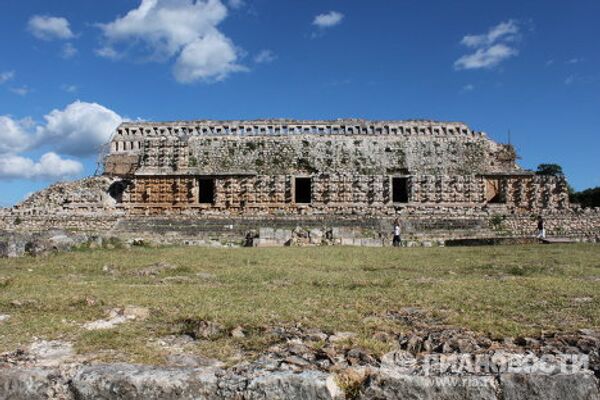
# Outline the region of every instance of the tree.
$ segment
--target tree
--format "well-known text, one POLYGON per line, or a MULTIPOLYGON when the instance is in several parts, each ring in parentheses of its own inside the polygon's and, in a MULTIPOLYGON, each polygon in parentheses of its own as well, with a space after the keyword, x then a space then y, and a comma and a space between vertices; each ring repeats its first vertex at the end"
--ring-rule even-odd
POLYGON ((594 188, 590 188, 583 191, 572 193, 570 197, 570 202, 579 204, 583 207, 600 207, 600 187, 596 187, 594 188))
POLYGON ((537 168, 536 173, 538 175, 563 176, 564 176, 564 174, 561 166, 557 164, 547 164, 543 163, 545 164, 539 164, 537 168))

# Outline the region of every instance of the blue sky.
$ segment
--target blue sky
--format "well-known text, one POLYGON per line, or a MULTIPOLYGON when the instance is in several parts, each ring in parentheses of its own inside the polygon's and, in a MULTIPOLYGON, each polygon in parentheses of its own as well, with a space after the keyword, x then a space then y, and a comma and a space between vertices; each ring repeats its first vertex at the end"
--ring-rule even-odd
POLYGON ((0 204, 9 205, 56 180, 78 178, 94 173, 99 145, 109 137, 111 127, 126 119, 165 120, 283 117, 313 119, 348 117, 375 119, 410 119, 460 120, 500 141, 506 141, 509 129, 525 168, 534 168, 541 162, 561 163, 572 185, 578 189, 600 185, 598 166, 600 115, 600 3, 596 0, 560 1, 514 1, 268 0, 4 0, 0 9, 0 204))

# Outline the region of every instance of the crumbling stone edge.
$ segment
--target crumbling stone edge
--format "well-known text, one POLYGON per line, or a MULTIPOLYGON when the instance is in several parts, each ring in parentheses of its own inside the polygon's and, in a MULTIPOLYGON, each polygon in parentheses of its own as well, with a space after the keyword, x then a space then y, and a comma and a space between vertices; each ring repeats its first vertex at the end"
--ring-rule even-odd
POLYGON ((598 378, 589 370, 566 374, 520 373, 501 373, 497 375, 436 375, 432 376, 409 374, 398 367, 360 368, 353 371, 354 381, 342 380, 339 375, 316 371, 293 372, 289 371, 254 371, 250 376, 215 367, 189 368, 147 366, 127 364, 69 365, 53 368, 9 368, 0 370, 0 398, 17 400, 24 399, 62 399, 66 400, 93 399, 301 399, 309 400, 376 399, 415 399, 419 398, 436 399, 479 399, 502 400, 525 399, 581 399, 600 400, 600 389, 598 378))

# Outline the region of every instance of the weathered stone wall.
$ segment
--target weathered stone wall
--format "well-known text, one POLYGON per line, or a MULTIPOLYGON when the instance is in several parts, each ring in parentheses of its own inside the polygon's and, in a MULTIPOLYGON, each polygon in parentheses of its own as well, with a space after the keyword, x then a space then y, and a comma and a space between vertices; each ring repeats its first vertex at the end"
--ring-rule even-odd
MULTIPOLYGON (((143 210, 149 206, 160 208, 186 207, 200 210, 221 211, 230 214, 244 213, 251 211, 279 211, 297 214, 299 205, 295 203, 292 194, 294 190, 294 177, 287 175, 259 175, 257 176, 230 176, 214 178, 214 198, 211 204, 199 204, 199 193, 201 189, 197 178, 188 176, 178 177, 161 176, 141 177, 134 179, 124 198, 124 204, 130 203, 137 210, 143 210)), ((380 207, 390 201, 390 179, 386 176, 376 176, 329 174, 312 176, 312 192, 313 196, 311 204, 302 206, 305 210, 309 209, 315 212, 325 208, 333 209, 341 207, 377 207, 382 215, 389 211, 380 207)))
MULTIPOLYGON (((312 198, 310 204, 296 204, 294 200, 295 176, 278 174, 270 175, 214 176, 214 195, 210 204, 201 204, 199 178, 192 176, 139 176, 132 180, 124 193, 122 202, 134 213, 142 212, 159 213, 172 209, 184 208, 231 214, 241 214, 255 212, 280 212, 288 214, 329 212, 334 214, 363 212, 368 215, 392 215, 404 207, 443 204, 482 209, 486 204, 486 183, 490 178, 470 175, 419 175, 407 177, 408 201, 404 204, 394 203, 392 196, 392 177, 385 175, 364 175, 332 173, 328 174, 315 174, 311 176, 312 198)), ((532 175, 525 175, 499 179, 495 176, 490 179, 501 183, 498 203, 517 210, 526 211, 565 209, 569 207, 568 196, 564 179, 555 177, 543 177, 532 175)))
MULTIPOLYGON (((353 136, 316 136, 303 135, 287 137, 226 137, 216 138, 194 137, 189 139, 190 152, 197 160, 196 172, 201 173, 220 173, 239 170, 255 171, 259 174, 286 173, 338 173, 343 171, 369 175, 406 173, 415 174, 448 174, 481 173, 493 170, 488 163, 487 152, 495 152, 497 145, 481 136, 438 137, 372 136, 361 135, 353 136)), ((152 165, 143 164, 142 170, 152 165)))
POLYGON ((516 156, 512 147, 494 142, 481 133, 473 131, 464 124, 429 121, 375 121, 353 120, 313 121, 262 120, 258 121, 193 121, 166 123, 126 123, 120 126, 113 136, 109 155, 105 163, 105 172, 119 175, 129 170, 136 156, 140 167, 137 172, 151 174, 188 173, 192 174, 233 173, 241 171, 252 171, 258 174, 332 172, 351 172, 359 174, 387 174, 394 173, 427 174, 453 174, 457 175, 513 171, 520 169, 515 163, 516 156))
POLYGON ((92 214, 88 215, 25 215, 18 214, 0 215, 0 231, 41 231, 51 229, 63 229, 75 231, 100 232, 106 232, 113 228, 120 218, 119 214, 105 215, 92 214))
MULTIPOLYGON (((586 209, 575 212, 564 213, 562 212, 549 212, 544 214, 546 234, 551 237, 587 238, 596 242, 600 242, 600 209, 586 209)), ((495 229, 496 233, 514 236, 529 236, 533 235, 537 227, 537 221, 534 215, 506 215, 495 229)))
MULTIPOLYGON (((242 244, 252 231, 259 244, 282 245, 290 241, 296 228, 301 229, 295 234, 307 244, 389 245, 389 230, 394 218, 400 217, 404 239, 409 243, 442 243, 446 240, 469 238, 512 237, 533 237, 538 213, 505 204, 485 204, 477 203, 485 194, 485 177, 471 177, 419 176, 411 178, 410 191, 414 201, 399 205, 390 201, 389 176, 355 176, 338 174, 314 177, 313 204, 296 205, 290 198, 292 178, 284 175, 217 178, 215 182, 215 201, 211 204, 198 204, 197 181, 192 177, 140 177, 121 193, 109 193, 123 181, 101 177, 91 178, 76 182, 57 184, 32 196, 12 209, 0 209, 0 232, 36 232, 58 229, 74 232, 87 232, 126 237, 146 237, 157 242, 212 244, 242 244)), ((552 184, 563 185, 562 181, 544 177, 517 177, 508 186, 519 188, 520 193, 535 194, 527 201, 540 203, 546 222, 548 236, 600 241, 600 209, 552 208, 549 204, 560 204, 551 197, 563 192, 552 190, 552 184), (535 191, 534 185, 542 185, 550 190, 535 191)))
POLYGON ((231 135, 211 136, 150 136, 136 139, 140 146, 120 145, 115 147, 123 150, 113 151, 107 160, 107 171, 115 174, 114 162, 120 158, 126 165, 136 154, 139 158, 139 174, 227 174, 245 171, 260 174, 287 173, 328 173, 351 172, 359 174, 446 174, 453 175, 478 174, 519 170, 515 163, 512 148, 492 141, 483 135, 469 131, 469 134, 441 135, 412 134, 364 135, 335 135, 311 134, 260 136, 235 136, 231 135), (127 159, 123 160, 124 154, 130 154, 127 159))
POLYGON ((257 121, 196 121, 165 123, 125 123, 118 128, 111 142, 111 151, 105 161, 105 174, 127 178, 131 184, 120 200, 135 212, 157 214, 187 208, 232 214, 258 212, 297 213, 306 214, 327 212, 389 215, 399 211, 393 204, 391 181, 392 177, 408 177, 408 199, 401 201, 411 204, 459 204, 469 207, 480 207, 491 201, 527 211, 569 208, 566 181, 554 177, 542 179, 522 170, 515 162, 516 156, 513 147, 494 142, 481 133, 470 130, 465 124, 428 121, 389 121, 377 122, 358 120, 312 121, 261 120, 257 121), (294 177, 311 177, 312 198, 309 206, 294 204, 294 177), (199 178, 213 178, 215 192, 208 206, 199 198, 199 178))
POLYGON ((564 209, 569 208, 569 201, 568 186, 566 180, 552 176, 540 176, 524 177, 512 177, 504 181, 505 203, 512 205, 517 209, 532 210, 541 210, 564 209))
MULTIPOLYGON (((290 239, 298 239, 298 244, 325 245, 354 245, 385 246, 391 244, 391 228, 394 217, 357 216, 325 214, 321 215, 276 217, 271 215, 257 215, 253 217, 224 217, 220 215, 193 215, 188 212, 175 213, 171 211, 168 216, 158 212, 157 216, 141 215, 92 217, 24 217, 20 224, 15 224, 15 217, 0 217, 0 231, 22 233, 62 229, 68 234, 89 233, 108 237, 113 236, 127 240, 137 238, 143 238, 150 242, 169 244, 228 245, 244 245, 250 235, 255 245, 282 245, 295 244, 290 239)), ((431 208, 425 214, 421 208, 401 216, 402 239, 407 246, 428 245, 440 245, 449 240, 497 238, 533 238, 536 233, 536 214, 513 214, 503 209, 493 209, 478 212, 441 207, 431 208)), ((569 238, 582 241, 600 242, 600 209, 575 212, 560 211, 544 214, 548 237, 569 238)))
POLYGON ((320 121, 276 121, 235 122, 199 121, 175 123, 127 123, 118 128, 111 142, 111 152, 105 160, 105 176, 58 184, 37 193, 11 209, 0 209, 0 230, 12 232, 41 231, 51 229, 153 236, 154 232, 168 233, 172 243, 213 240, 215 235, 222 235, 228 243, 242 243, 250 232, 260 241, 282 245, 295 235, 309 244, 387 244, 390 224, 396 216, 402 220, 403 236, 410 241, 442 241, 457 238, 530 236, 535 228, 534 218, 539 214, 547 216, 548 234, 597 241, 600 224, 597 211, 580 212, 569 204, 565 178, 537 176, 517 167, 512 147, 499 144, 459 123, 439 123, 428 121, 373 122, 357 120, 320 121), (308 201, 296 198, 299 177, 310 178, 310 197, 308 201), (405 186, 406 198, 393 194, 399 181, 405 186), (235 227, 225 231, 220 225, 235 227))
POLYGON ((63 215, 69 217, 79 214, 86 215, 97 213, 104 215, 111 213, 117 203, 110 193, 111 185, 118 180, 105 177, 92 177, 73 182, 59 182, 46 189, 36 192, 20 203, 16 205, 11 209, 0 209, 0 216, 7 215, 34 216, 63 215))

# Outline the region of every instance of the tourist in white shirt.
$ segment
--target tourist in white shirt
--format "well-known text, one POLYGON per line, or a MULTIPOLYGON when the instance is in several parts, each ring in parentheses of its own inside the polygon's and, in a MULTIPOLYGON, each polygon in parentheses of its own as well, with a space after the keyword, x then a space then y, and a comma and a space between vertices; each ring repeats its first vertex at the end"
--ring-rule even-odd
POLYGON ((401 233, 399 220, 398 218, 394 221, 393 230, 393 241, 392 243, 394 247, 400 247, 401 241, 400 233, 401 233))

